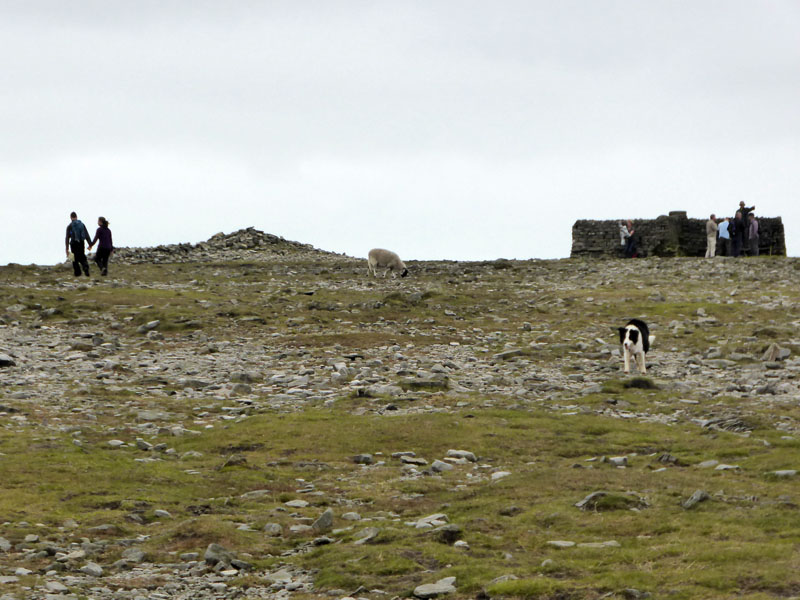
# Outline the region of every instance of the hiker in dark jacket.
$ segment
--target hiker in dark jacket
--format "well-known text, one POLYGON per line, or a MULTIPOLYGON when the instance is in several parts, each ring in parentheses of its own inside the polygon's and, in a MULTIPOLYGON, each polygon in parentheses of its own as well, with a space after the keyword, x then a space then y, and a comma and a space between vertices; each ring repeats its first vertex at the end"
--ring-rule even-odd
POLYGON ((737 211, 734 219, 732 222, 732 229, 729 227, 731 234, 733 249, 733 256, 736 257, 740 256, 742 252, 744 241, 745 224, 739 211, 737 211))
POLYGON ((101 270, 101 275, 106 276, 108 271, 108 261, 113 249, 112 235, 109 226, 109 222, 102 216, 98 218, 98 227, 94 238, 90 243, 89 248, 99 241, 99 245, 94 258, 95 262, 101 270))
POLYGON ((755 209, 755 205, 746 208, 744 201, 740 201, 738 210, 741 214, 743 226, 742 254, 750 249, 749 238, 749 214, 755 209))
POLYGON ((86 276, 89 277, 89 266, 84 247, 84 241, 90 242, 91 238, 85 226, 81 221, 77 219, 77 214, 73 212, 70 214, 71 222, 67 227, 65 244, 67 258, 71 250, 73 257, 73 263, 74 275, 77 277, 81 275, 81 268, 86 276))

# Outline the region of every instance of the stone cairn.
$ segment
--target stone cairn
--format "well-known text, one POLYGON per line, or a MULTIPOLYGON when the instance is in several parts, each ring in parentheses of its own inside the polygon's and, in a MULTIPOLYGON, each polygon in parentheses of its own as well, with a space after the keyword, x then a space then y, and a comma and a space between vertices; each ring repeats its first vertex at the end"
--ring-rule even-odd
MULTIPOLYGON (((685 211, 672 211, 666 216, 662 215, 653 220, 633 220, 639 256, 656 256, 663 257, 694 256, 701 257, 705 255, 706 247, 705 219, 688 219, 685 211)), ((619 225, 622 219, 612 220, 577 220, 573 226, 571 257, 622 257, 622 248, 620 244, 619 225)), ((757 215, 760 230, 759 247, 760 254, 786 256, 784 229, 781 217, 761 217, 757 215)))
POLYGON ((122 247, 115 250, 114 261, 131 264, 142 263, 170 263, 205 262, 223 260, 256 260, 263 258, 278 256, 309 257, 338 256, 332 253, 316 249, 312 245, 288 240, 250 227, 229 234, 217 233, 206 241, 195 244, 184 243, 143 248, 131 247, 122 247))

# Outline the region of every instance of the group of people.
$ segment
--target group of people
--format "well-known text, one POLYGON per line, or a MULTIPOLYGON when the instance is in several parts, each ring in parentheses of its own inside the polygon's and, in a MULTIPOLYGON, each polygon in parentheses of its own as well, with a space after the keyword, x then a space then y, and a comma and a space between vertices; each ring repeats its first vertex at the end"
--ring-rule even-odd
POLYGON ((753 212, 756 206, 748 207, 741 201, 733 219, 727 217, 718 220, 713 213, 706 223, 707 246, 705 258, 713 258, 716 254, 718 241, 725 256, 737 257, 746 254, 753 256, 759 256, 759 224, 753 212))
POLYGON ((85 276, 89 277, 89 264, 85 251, 84 242, 88 243, 88 249, 91 250, 94 245, 99 244, 94 259, 103 276, 108 275, 108 260, 114 249, 108 220, 101 216, 98 220, 98 227, 93 240, 90 235, 84 223, 77 218, 76 212, 71 212, 70 217, 71 221, 67 227, 65 244, 67 259, 72 253, 72 263, 75 277, 79 277, 82 271, 85 276))

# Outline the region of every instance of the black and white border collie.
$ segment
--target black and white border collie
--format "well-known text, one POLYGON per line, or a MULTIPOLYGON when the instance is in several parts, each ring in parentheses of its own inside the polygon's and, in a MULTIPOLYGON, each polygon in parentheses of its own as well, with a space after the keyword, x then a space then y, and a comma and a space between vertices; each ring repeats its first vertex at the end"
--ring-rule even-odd
POLYGON ((655 336, 650 336, 647 324, 641 320, 637 319, 631 319, 625 327, 618 328, 620 340, 623 348, 624 368, 624 373, 630 373, 630 362, 632 355, 641 374, 646 374, 645 355, 649 350, 651 341, 655 339, 655 336))

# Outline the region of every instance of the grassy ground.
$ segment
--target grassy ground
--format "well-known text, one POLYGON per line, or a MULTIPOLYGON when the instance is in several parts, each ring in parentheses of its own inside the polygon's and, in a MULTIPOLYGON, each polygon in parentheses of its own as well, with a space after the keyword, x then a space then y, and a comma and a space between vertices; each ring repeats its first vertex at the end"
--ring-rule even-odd
MULTIPOLYGON (((519 404, 513 397, 434 394, 423 398, 430 411, 399 416, 373 410, 386 399, 355 398, 344 392, 333 402, 290 413, 266 410, 176 438, 167 428, 147 441, 174 449, 150 463, 136 446, 109 447, 111 438, 131 442, 138 434, 128 426, 137 410, 155 408, 181 416, 188 428, 201 411, 219 412, 219 405, 108 388, 99 383, 64 386, 69 406, 96 406, 94 422, 12 398, 24 385, 2 385, 0 399, 6 410, 0 417, 0 535, 18 544, 31 532, 50 540, 149 536, 143 547, 154 562, 172 562, 178 552, 199 551, 213 541, 247 554, 259 569, 290 562, 315 571, 317 590, 380 589, 407 596, 416 585, 455 575, 458 597, 473 597, 483 590, 495 598, 623 598, 629 588, 668 598, 767 598, 800 596, 800 518, 797 479, 773 477, 772 470, 797 468, 800 439, 775 428, 777 421, 800 422, 798 403, 756 403, 721 393, 692 405, 692 391, 628 386, 618 373, 608 373, 601 390, 548 402, 519 404), (479 460, 437 475, 413 477, 392 454, 410 450, 429 461, 443 459, 449 449, 470 450, 479 460), (710 405, 734 411, 747 421, 748 435, 704 428, 694 421, 708 415, 710 405), (445 513, 469 549, 456 548, 442 534, 406 524, 435 513, 445 513), (314 546, 315 532, 289 532, 292 525, 311 522, 330 506, 336 515, 330 544, 314 546), (682 413, 672 425, 602 415, 611 403, 657 414, 682 413), (595 490, 610 494, 595 510, 581 510, 574 505, 595 490), (548 541, 615 542, 619 545, 558 548, 548 541), (711 498, 688 511, 680 505, 700 488, 711 498), (698 466, 709 458, 740 467, 722 472, 698 466), (354 543, 367 526, 381 529, 369 544, 354 543), (275 538, 261 531, 266 523, 280 523, 284 534, 275 538), (356 465, 353 455, 371 453, 377 464, 356 465), (306 508, 288 508, 286 501, 307 499, 306 508), (626 456, 625 469, 602 459, 626 456), (362 521, 344 521, 342 513, 359 512, 362 521), (38 426, 59 418, 61 431, 38 426), (75 530, 63 531, 68 518, 80 522, 75 530), (255 490, 269 490, 256 498, 241 496, 255 490), (74 428, 80 428, 82 445, 75 445, 74 428), (156 517, 156 509, 169 511, 171 518, 156 517), (298 492, 312 484, 318 495, 298 492), (25 426, 12 418, 25 413, 25 426)), ((32 267, 4 267, 0 283, 4 307, 22 303, 26 309, 3 316, 9 328, 95 329, 113 325, 118 335, 145 351, 150 347, 135 328, 157 318, 167 346, 183 347, 187 331, 201 331, 216 341, 260 340, 269 354, 271 333, 290 337, 286 344, 312 352, 335 347, 344 352, 413 342, 417 353, 434 344, 485 344, 488 353, 544 341, 519 359, 522 371, 568 357, 579 341, 601 337, 611 343, 624 305, 625 316, 644 316, 656 326, 660 349, 702 353, 707 347, 756 354, 776 339, 791 349, 800 291, 796 278, 773 276, 756 285, 749 272, 723 270, 712 279, 685 276, 665 285, 666 261, 641 261, 640 279, 620 296, 619 275, 604 272, 603 263, 568 261, 512 263, 510 268, 474 265, 457 274, 418 270, 413 287, 365 280, 354 265, 321 268, 313 264, 113 265, 113 279, 76 288, 65 274, 32 267), (714 321, 698 322, 698 308, 714 321)), ((255 575, 241 578, 239 585, 259 585, 255 575)), ((798 265, 788 260, 779 267, 790 274, 798 265)))

